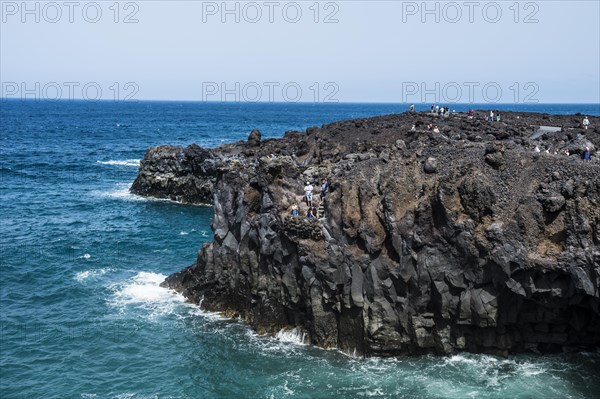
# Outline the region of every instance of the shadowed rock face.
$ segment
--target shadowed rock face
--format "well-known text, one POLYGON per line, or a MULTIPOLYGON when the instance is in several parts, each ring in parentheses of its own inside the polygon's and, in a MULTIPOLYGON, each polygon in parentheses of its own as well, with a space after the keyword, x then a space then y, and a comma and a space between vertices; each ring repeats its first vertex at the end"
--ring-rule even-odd
POLYGON ((581 142, 591 141, 598 149, 600 118, 591 118, 592 129, 578 129, 581 117, 504 113, 503 122, 487 123, 482 113, 472 121, 462 114, 444 118, 423 114, 405 114, 339 122, 302 132, 289 132, 280 140, 261 140, 256 132, 249 140, 211 150, 159 147, 150 149, 141 166, 134 192, 170 198, 207 199, 193 187, 205 187, 212 182, 214 242, 203 244, 196 263, 166 279, 163 285, 181 292, 190 300, 208 309, 241 316, 260 332, 276 332, 283 328, 299 327, 308 333, 313 344, 369 355, 448 353, 459 350, 486 352, 576 350, 600 344, 600 162, 582 162, 579 156, 581 142), (306 207, 301 201, 306 180, 312 181, 317 193, 322 176, 329 177, 330 188, 321 206, 325 216, 318 220, 306 220, 306 207), (537 142, 529 139, 539 125, 560 126, 564 129, 537 142), (572 156, 532 152, 536 145, 553 150, 571 148, 572 156), (429 122, 439 126, 440 134, 422 130, 429 122), (300 217, 289 215, 293 204, 300 205, 300 217))
POLYGON ((144 159, 140 162, 140 171, 130 190, 134 194, 151 197, 168 199, 185 203, 200 204, 212 204, 213 187, 215 179, 215 158, 212 152, 193 144, 186 148, 171 146, 162 146, 150 148, 145 155, 144 159))

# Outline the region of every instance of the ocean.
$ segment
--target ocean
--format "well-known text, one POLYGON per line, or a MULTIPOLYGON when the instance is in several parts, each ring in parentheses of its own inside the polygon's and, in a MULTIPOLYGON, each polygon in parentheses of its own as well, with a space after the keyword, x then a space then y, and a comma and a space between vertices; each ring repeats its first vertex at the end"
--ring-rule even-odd
MULTIPOLYGON (((286 130, 301 130, 337 120, 402 112, 409 107, 405 104, 273 104, 161 102, 59 102, 0 100, 0 398, 13 398, 525 398, 588 398, 600 396, 600 352, 543 356, 517 355, 506 357, 462 353, 449 356, 428 356, 386 359, 353 357, 335 350, 325 350, 307 345, 294 333, 281 333, 274 337, 257 335, 240 320, 229 320, 186 303, 181 296, 158 286, 166 276, 192 263, 203 242, 211 240, 212 208, 135 197, 128 192, 146 148, 161 144, 214 146, 243 139, 256 127, 267 137, 281 137, 286 130)), ((520 105, 493 105, 493 109, 600 115, 600 105, 524 104, 520 105)), ((450 106, 458 111, 471 108, 490 109, 490 104, 450 106)), ((417 109, 429 109, 429 104, 417 104, 417 109)))

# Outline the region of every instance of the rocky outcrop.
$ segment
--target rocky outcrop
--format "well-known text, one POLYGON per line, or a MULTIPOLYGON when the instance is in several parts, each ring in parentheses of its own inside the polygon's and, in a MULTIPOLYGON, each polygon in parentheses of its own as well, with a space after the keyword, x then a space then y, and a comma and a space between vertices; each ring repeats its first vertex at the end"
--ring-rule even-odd
MULTIPOLYGON (((203 245, 195 264, 171 276, 164 283, 205 308, 244 318, 260 332, 276 332, 285 327, 305 330, 313 344, 368 355, 443 353, 464 350, 477 352, 560 351, 599 346, 600 338, 600 162, 583 162, 577 154, 568 156, 562 150, 584 139, 598 146, 600 130, 578 128, 579 116, 558 116, 506 113, 502 122, 486 123, 484 113, 472 120, 461 114, 445 118, 424 114, 406 114, 339 122, 301 132, 287 132, 282 139, 244 142, 217 148, 200 162, 166 152, 165 165, 196 165, 184 173, 169 170, 182 183, 184 175, 213 176, 214 240, 203 245), (322 202, 316 194, 314 202, 323 210, 318 219, 306 220, 307 207, 302 201, 303 187, 308 179, 317 187, 325 175, 331 187, 322 202), (535 141, 530 138, 539 125, 561 126, 563 131, 535 141), (439 126, 439 134, 423 128, 430 122, 439 126), (301 216, 291 216, 292 205, 299 205, 301 216), (536 145, 549 152, 533 152, 536 145)), ((154 174, 164 178, 167 167, 158 167, 160 155, 153 151, 144 159, 139 174, 152 183, 154 174)), ((188 187, 166 178, 164 197, 173 186, 188 187)), ((591 118, 592 126, 600 126, 600 118, 591 118)))
POLYGON ((193 144, 185 148, 170 146, 162 146, 149 148, 140 164, 139 173, 130 190, 134 194, 150 197, 168 199, 185 203, 200 204, 212 204, 212 195, 216 178, 215 157, 211 151, 193 144))

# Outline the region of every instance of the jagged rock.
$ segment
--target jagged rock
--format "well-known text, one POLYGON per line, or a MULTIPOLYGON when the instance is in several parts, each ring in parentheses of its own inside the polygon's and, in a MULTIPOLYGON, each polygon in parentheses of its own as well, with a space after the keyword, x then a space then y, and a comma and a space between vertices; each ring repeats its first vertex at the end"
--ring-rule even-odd
POLYGON ((193 144, 186 148, 170 146, 162 146, 150 148, 140 163, 139 173, 130 190, 134 194, 150 197, 164 198, 186 203, 201 204, 212 204, 212 195, 217 173, 217 159, 212 151, 193 144))
POLYGON ((248 137, 248 143, 251 145, 255 146, 260 144, 261 138, 261 132, 257 129, 253 129, 255 130, 252 130, 248 137))
POLYGON ((504 165, 504 158, 503 153, 499 152, 492 152, 494 153, 489 153, 485 155, 485 161, 490 165, 493 167, 498 168, 503 165, 504 165))
POLYGON ((437 171, 437 159, 433 157, 428 157, 424 164, 424 171, 428 173, 436 173, 437 171))
POLYGON ((564 196, 559 193, 555 192, 549 192, 546 194, 540 196, 540 201, 542 204, 545 211, 550 213, 554 213, 559 211, 565 206, 566 200, 564 196))
MULTIPOLYGON (((445 118, 416 113, 337 122, 305 132, 288 132, 282 139, 234 143, 210 151, 192 147, 157 147, 148 151, 133 189, 140 194, 199 201, 210 198, 214 208, 213 242, 203 246, 194 265, 167 278, 163 283, 210 310, 241 317, 260 332, 274 333, 283 328, 297 328, 308 333, 310 343, 368 355, 448 353, 458 350, 501 353, 525 351, 544 352, 597 347, 600 342, 600 205, 600 164, 582 161, 577 157, 533 152, 532 126, 548 125, 563 126, 570 137, 546 137, 544 147, 561 146, 560 140, 572 140, 573 145, 584 141, 577 116, 548 116, 544 123, 537 114, 503 113, 503 123, 486 123, 483 111, 471 120, 460 114, 445 118), (316 185, 313 201, 322 213, 318 220, 306 218, 307 206, 302 200, 306 178, 319 179, 326 175, 331 187, 322 201, 316 185), (446 136, 468 138, 456 140, 423 131, 426 124, 436 124, 446 136), (196 195, 209 182, 210 194, 196 195), (299 216, 290 215, 293 205, 299 208, 299 216)), ((599 147, 600 133, 589 129, 584 138, 599 147)), ((600 118, 594 118, 591 125, 600 126, 600 118)))

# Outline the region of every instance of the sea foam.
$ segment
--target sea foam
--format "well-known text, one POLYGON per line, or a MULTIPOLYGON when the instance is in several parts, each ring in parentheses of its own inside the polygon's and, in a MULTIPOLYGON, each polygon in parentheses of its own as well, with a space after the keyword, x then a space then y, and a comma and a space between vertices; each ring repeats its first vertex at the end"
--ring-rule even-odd
POLYGON ((295 328, 291 329, 283 329, 279 331, 276 335, 276 337, 279 341, 288 343, 292 343, 300 345, 306 345, 308 340, 308 334, 303 330, 299 328, 295 328))
POLYGON ((105 268, 102 268, 98 269, 93 269, 82 271, 79 272, 75 274, 74 279, 79 282, 82 283, 87 280, 90 279, 95 279, 106 274, 107 273, 114 270, 115 269, 105 268))
POLYGON ((126 160, 119 160, 99 161, 98 159, 97 163, 105 165, 122 166, 124 166, 139 167, 140 161, 139 159, 128 159, 126 160))
POLYGON ((185 298, 181 295, 169 289, 161 287, 160 284, 167 277, 161 273, 139 272, 130 279, 123 282, 117 283, 112 286, 114 294, 109 301, 110 305, 119 309, 122 313, 126 313, 130 310, 136 309, 147 312, 151 318, 162 315, 173 313, 177 307, 185 302, 185 298))

